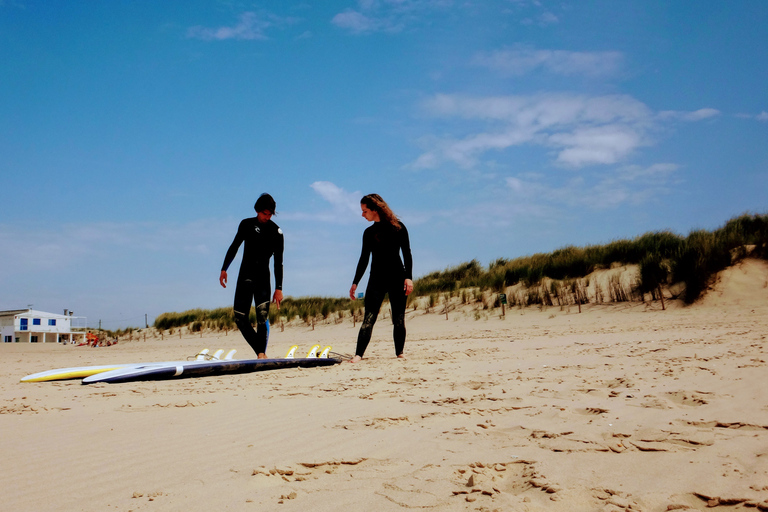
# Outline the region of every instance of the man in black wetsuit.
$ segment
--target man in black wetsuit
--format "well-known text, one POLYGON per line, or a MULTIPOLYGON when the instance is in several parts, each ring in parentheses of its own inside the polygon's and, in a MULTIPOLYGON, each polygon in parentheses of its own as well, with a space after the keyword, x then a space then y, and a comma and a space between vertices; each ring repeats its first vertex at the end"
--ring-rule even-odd
POLYGON ((225 256, 220 276, 220 284, 226 289, 227 277, 227 270, 238 252, 240 245, 244 243, 244 249, 234 297, 234 312, 235 322, 245 339, 260 359, 267 358, 266 354, 269 332, 268 314, 271 288, 270 283, 269 260, 274 254, 275 291, 272 299, 279 309, 282 299, 284 238, 282 230, 270 219, 275 212, 276 204, 272 197, 265 193, 259 197, 254 207, 258 216, 241 221, 236 235, 225 256), (253 329, 249 317, 251 305, 255 300, 257 329, 253 329))

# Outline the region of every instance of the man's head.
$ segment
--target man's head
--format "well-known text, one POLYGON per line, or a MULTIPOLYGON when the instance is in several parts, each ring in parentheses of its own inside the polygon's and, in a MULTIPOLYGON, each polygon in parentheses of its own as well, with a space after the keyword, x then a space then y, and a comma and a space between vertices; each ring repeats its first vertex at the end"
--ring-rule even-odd
POLYGON ((254 206, 255 212, 269 211, 273 215, 275 214, 276 204, 275 200, 273 199, 271 195, 267 193, 263 193, 257 200, 254 206))
POLYGON ((269 193, 263 193, 257 200, 254 206, 259 222, 263 223, 271 219, 271 216, 275 214, 276 202, 269 193))

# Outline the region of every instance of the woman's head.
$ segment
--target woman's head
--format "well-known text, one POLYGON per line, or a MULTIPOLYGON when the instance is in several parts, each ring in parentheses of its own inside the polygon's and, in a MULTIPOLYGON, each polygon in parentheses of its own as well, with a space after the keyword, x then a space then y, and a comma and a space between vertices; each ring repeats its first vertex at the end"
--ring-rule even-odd
POLYGON ((368 194, 361 199, 361 207, 363 211, 363 215, 367 220, 376 221, 382 221, 392 226, 396 229, 400 229, 400 222, 396 215, 391 210, 386 202, 377 194, 368 194), (378 216, 378 220, 374 218, 378 216))

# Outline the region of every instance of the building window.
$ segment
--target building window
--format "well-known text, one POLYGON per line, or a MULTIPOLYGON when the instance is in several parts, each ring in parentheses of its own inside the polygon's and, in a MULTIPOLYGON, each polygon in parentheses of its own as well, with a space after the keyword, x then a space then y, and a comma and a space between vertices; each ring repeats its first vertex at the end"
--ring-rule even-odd
POLYGON ((48 325, 51 326, 56 326, 56 319, 49 319, 48 321, 48 325))
POLYGON ((13 341, 13 337, 9 335, 6 335, 4 338, 4 342, 7 343, 11 343, 13 341))
POLYGON ((33 325, 41 325, 41 319, 37 318, 34 318, 33 321, 33 325))
POLYGON ((30 342, 33 343, 38 343, 38 336, 36 335, 32 335, 31 338, 30 342))
POLYGON ((28 319, 26 318, 21 318, 20 321, 20 329, 21 331, 25 331, 28 330, 28 319))

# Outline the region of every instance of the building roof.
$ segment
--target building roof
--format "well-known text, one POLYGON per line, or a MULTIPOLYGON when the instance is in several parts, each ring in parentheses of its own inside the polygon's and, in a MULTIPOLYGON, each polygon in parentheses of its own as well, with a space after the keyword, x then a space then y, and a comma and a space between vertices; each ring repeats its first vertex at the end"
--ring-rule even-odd
POLYGON ((31 310, 29 309, 22 309, 18 310, 12 310, 0 311, 0 316, 9 316, 30 312, 31 310))
POLYGON ((0 317, 15 316, 20 315, 31 316, 35 316, 49 318, 74 318, 73 316, 46 312, 36 310, 28 309, 22 309, 18 310, 14 310, 0 311, 0 317))

